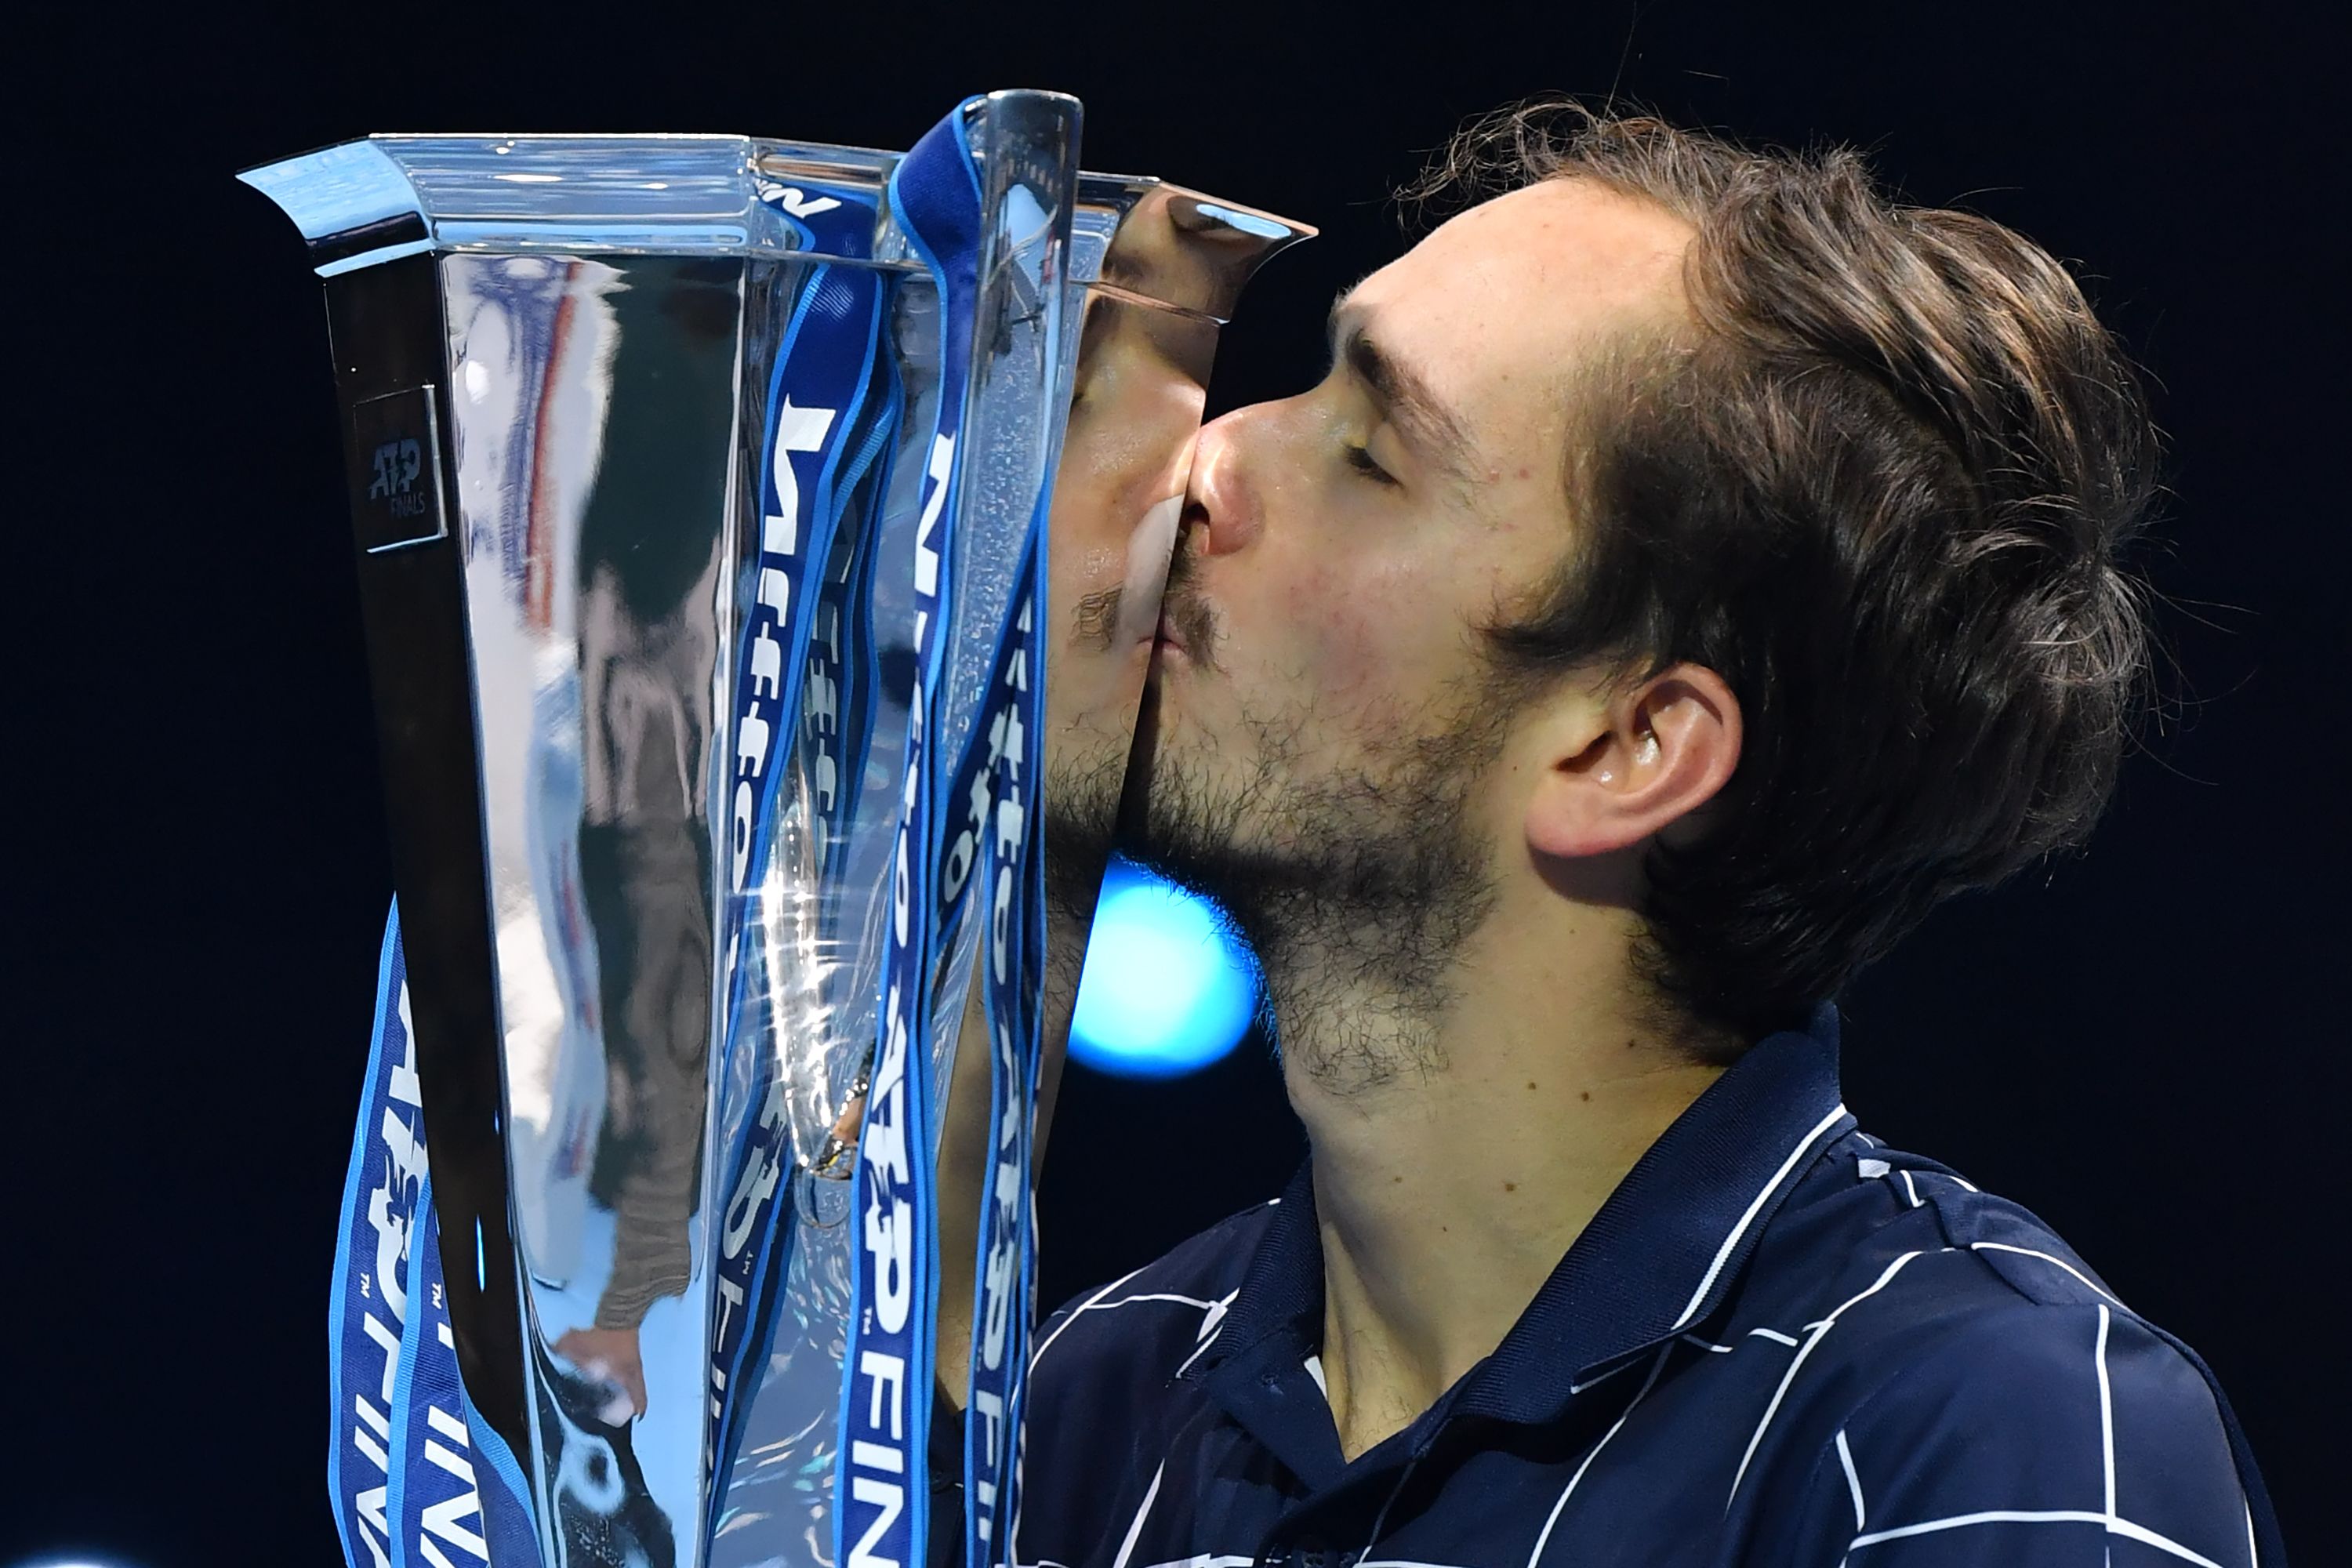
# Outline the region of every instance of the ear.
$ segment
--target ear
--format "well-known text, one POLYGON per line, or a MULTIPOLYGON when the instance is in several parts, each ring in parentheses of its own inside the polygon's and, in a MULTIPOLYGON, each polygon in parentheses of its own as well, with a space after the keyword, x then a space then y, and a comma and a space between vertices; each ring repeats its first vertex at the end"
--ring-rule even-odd
POLYGON ((1563 709, 1544 771, 1527 804, 1526 832, 1530 848, 1550 858, 1588 858, 1627 849, 1672 828, 1715 797, 1735 772, 1742 743, 1741 714, 1736 699, 1719 675, 1701 666, 1681 663, 1632 689, 1563 709))

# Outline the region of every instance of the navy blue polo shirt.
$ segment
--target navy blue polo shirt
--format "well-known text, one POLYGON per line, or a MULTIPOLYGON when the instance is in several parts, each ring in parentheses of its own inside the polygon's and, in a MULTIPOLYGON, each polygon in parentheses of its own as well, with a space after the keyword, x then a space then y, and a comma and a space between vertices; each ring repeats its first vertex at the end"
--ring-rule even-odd
POLYGON ((2284 1560, 2258 1472, 2219 1388, 2192 1352, 2134 1312, 2033 1214, 1860 1131, 1839 1099, 1835 1009, 1823 1006, 1806 1030, 1766 1037, 1706 1090, 1634 1165, 1498 1347, 1410 1426, 1349 1462, 1321 1388, 1322 1269, 1311 1180, 1304 1171, 1281 1198, 1232 1218, 1056 1314, 1036 1337, 1013 1562, 1045 1568, 1385 1568, 1742 1564, 1915 1568, 1958 1563, 2276 1566, 2284 1560))

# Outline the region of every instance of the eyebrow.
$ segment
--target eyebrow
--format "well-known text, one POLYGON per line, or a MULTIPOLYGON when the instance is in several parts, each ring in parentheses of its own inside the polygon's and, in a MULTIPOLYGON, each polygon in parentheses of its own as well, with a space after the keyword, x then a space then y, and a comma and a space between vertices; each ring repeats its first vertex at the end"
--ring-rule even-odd
POLYGON ((1453 478, 1466 484, 1471 479, 1471 444, 1466 426, 1413 368, 1382 349, 1359 323, 1346 319, 1352 289, 1342 291, 1334 300, 1326 330, 1335 363, 1345 363, 1388 418, 1398 426, 1411 446, 1453 478))

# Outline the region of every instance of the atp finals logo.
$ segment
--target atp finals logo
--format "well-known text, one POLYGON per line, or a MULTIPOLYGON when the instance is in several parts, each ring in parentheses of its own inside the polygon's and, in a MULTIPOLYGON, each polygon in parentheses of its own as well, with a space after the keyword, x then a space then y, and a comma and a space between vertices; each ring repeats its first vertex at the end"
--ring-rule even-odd
POLYGON ((429 501, 419 481, 424 468, 421 443, 412 437, 384 441, 374 448, 367 500, 383 502, 391 517, 409 521, 425 515, 429 501))
POLYGON ((434 389, 425 385, 364 400, 353 405, 346 451, 354 522, 362 548, 371 553, 444 536, 439 487, 440 456, 435 435, 437 416, 434 389))

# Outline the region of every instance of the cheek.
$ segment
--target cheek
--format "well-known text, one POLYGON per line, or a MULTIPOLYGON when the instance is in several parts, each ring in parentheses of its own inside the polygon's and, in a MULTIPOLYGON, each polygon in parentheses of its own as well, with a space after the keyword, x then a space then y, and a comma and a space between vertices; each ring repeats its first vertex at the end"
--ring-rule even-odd
POLYGON ((1439 612, 1425 568, 1359 556, 1355 561, 1325 563, 1306 573, 1290 594, 1289 620, 1307 641, 1303 659, 1318 701, 1343 712, 1391 708, 1411 696, 1426 679, 1434 651, 1424 623, 1439 612))

